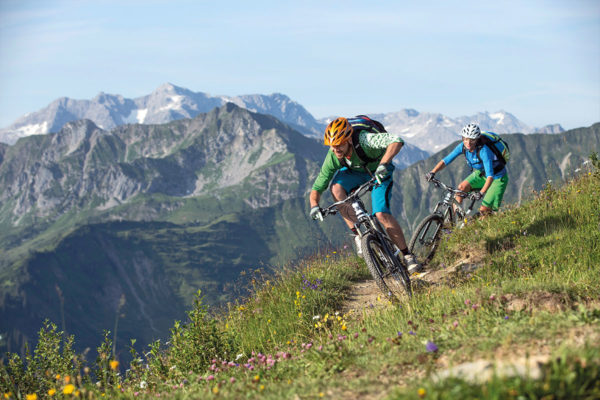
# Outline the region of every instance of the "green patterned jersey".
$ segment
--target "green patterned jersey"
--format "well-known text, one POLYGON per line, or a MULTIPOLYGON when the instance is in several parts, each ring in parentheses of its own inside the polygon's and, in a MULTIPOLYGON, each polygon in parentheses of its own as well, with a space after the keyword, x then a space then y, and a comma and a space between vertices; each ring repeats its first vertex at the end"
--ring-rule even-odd
MULTIPOLYGON (((359 134, 359 142, 366 155, 377 160, 371 163, 367 164, 367 168, 373 173, 376 169, 388 146, 393 143, 405 143, 401 138, 388 132, 376 133, 371 133, 363 130, 359 134)), ((313 185, 312 189, 322 194, 327 188, 331 180, 337 171, 345 166, 360 171, 364 171, 361 160, 353 150, 350 160, 349 158, 344 165, 334 154, 330 148, 327 154, 320 171, 313 185)))

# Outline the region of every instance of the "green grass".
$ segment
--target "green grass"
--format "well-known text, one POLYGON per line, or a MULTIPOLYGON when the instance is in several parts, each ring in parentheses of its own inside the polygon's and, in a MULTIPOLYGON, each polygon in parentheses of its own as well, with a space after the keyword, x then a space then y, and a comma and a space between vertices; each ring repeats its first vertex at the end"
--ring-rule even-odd
MULTIPOLYGON (((417 287, 413 299, 367 312, 344 313, 343 305, 354 282, 368 277, 363 261, 347 252, 329 251, 272 276, 255 275, 251 296, 222 310, 209 310, 198 297, 185 323, 175 323, 169 344, 155 343, 135 356, 126 377, 117 377, 105 361, 100 388, 81 366, 71 370, 82 396, 122 398, 171 398, 175 399, 218 398, 384 398, 433 399, 600 398, 600 233, 600 177, 597 172, 579 177, 560 188, 548 186, 526 204, 472 223, 446 237, 430 268, 442 271, 470 263, 477 268, 451 274, 434 285, 417 287), (467 362, 482 360, 508 364, 542 356, 538 378, 519 375, 495 376, 482 382, 456 377, 437 379, 436 374, 467 362)), ((53 387, 60 392, 65 385, 64 378, 10 386, 4 372, 1 390, 15 392, 15 386, 23 395, 38 390, 41 396, 53 387)), ((108 352, 104 360, 113 358, 108 352)))

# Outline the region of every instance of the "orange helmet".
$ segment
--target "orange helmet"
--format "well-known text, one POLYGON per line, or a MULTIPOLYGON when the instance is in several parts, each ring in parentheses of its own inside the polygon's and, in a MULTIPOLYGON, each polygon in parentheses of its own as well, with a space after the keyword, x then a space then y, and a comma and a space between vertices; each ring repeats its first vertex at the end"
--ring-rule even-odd
POLYGON ((324 144, 327 146, 336 146, 344 143, 349 141, 351 137, 353 131, 352 127, 346 118, 340 117, 332 121, 327 127, 325 131, 324 138, 324 144))

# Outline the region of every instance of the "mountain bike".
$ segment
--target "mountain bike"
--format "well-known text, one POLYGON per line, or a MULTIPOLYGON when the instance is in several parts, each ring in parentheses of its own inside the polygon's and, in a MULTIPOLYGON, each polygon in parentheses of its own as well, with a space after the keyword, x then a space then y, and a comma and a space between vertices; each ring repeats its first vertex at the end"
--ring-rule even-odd
POLYGON ((346 199, 336 202, 321 210, 323 216, 337 214, 339 206, 347 203, 351 205, 356 214, 357 220, 355 227, 361 240, 361 247, 366 265, 380 290, 392 301, 399 300, 401 293, 405 293, 411 298, 412 290, 409 275, 403 260, 402 254, 398 248, 392 241, 387 232, 378 219, 367 212, 361 197, 378 184, 375 178, 366 182, 350 193, 346 199))
POLYGON ((438 202, 432 213, 424 218, 419 224, 411 238, 408 248, 416 256, 418 261, 424 264, 431 260, 439 244, 443 230, 447 229, 451 230, 455 226, 459 228, 463 227, 466 219, 471 212, 476 200, 474 195, 468 193, 449 186, 434 178, 429 181, 437 187, 441 188, 446 192, 442 200, 438 202), (471 200, 470 204, 466 211, 462 209, 462 206, 455 198, 456 195, 464 198, 469 197, 471 200))

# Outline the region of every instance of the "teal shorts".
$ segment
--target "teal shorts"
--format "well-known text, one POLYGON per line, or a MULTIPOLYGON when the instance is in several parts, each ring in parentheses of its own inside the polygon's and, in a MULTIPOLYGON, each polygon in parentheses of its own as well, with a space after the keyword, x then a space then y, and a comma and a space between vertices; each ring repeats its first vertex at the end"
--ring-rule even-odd
MULTIPOLYGON (((391 214, 390 207, 391 194, 393 183, 392 175, 393 171, 393 165, 389 176, 384 179, 381 184, 374 187, 371 193, 372 205, 372 213, 375 214, 379 212, 391 214)), ((340 184, 344 189, 348 193, 357 188, 362 184, 371 179, 371 176, 365 172, 354 171, 344 167, 338 171, 336 175, 333 179, 332 184, 340 184)))
MULTIPOLYGON (((494 179, 484 196, 481 204, 495 211, 499 209, 509 180, 507 173, 503 177, 494 179)), ((479 170, 475 170, 465 179, 470 185, 473 190, 480 190, 485 184, 486 178, 479 170)))

